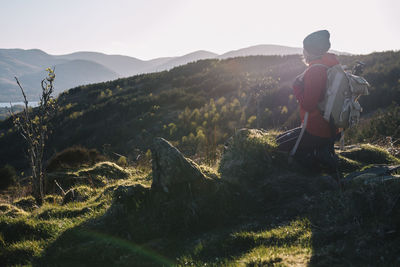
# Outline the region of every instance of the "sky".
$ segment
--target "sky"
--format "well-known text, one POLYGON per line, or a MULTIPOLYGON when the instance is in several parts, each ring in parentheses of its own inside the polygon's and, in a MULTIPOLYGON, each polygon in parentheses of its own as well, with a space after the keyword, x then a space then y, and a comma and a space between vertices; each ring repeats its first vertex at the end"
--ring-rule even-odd
POLYGON ((37 48, 54 55, 66 54, 78 51, 94 51, 109 54, 122 54, 145 60, 161 57, 179 56, 198 50, 205 50, 220 54, 233 50, 260 44, 274 44, 298 47, 302 47, 302 41, 306 35, 316 30, 327 29, 331 34, 331 49, 358 54, 370 53, 375 51, 400 50, 400 0, 269 0, 67 0, 0 0, 0 48, 19 48, 28 49, 37 48))

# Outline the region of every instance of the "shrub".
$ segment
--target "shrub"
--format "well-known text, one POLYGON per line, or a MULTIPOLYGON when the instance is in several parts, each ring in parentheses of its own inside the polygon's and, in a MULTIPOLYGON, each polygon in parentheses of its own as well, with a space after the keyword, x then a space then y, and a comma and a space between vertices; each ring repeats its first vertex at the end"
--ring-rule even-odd
POLYGON ((10 165, 7 164, 1 168, 0 169, 0 190, 6 189, 10 186, 15 184, 16 182, 16 177, 17 177, 15 169, 10 165))
POLYGON ((84 165, 93 165, 98 162, 106 160, 106 157, 101 154, 95 149, 89 149, 79 146, 73 146, 62 151, 53 156, 49 161, 47 167, 47 171, 51 172, 62 169, 72 168, 76 168, 80 167, 84 165))

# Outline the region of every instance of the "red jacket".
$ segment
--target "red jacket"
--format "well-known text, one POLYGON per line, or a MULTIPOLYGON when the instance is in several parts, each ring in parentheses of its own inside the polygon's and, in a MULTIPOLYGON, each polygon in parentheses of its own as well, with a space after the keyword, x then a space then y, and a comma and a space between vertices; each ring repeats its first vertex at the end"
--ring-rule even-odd
POLYGON ((305 112, 309 112, 308 123, 307 121, 306 131, 315 136, 327 138, 331 137, 331 129, 329 124, 323 117, 320 110, 318 108, 318 103, 323 100, 326 91, 327 75, 327 68, 323 66, 311 66, 315 64, 322 64, 329 67, 339 64, 339 62, 334 54, 326 53, 320 59, 310 62, 309 66, 303 74, 297 77, 293 87, 295 95, 300 105, 300 114, 302 122, 304 119, 305 112))

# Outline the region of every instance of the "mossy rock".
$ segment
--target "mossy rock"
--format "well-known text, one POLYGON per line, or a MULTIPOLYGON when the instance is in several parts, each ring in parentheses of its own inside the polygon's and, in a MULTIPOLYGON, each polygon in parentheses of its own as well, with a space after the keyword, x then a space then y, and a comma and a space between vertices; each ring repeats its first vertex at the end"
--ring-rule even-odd
POLYGON ((229 141, 228 146, 222 157, 219 169, 219 171, 223 180, 236 184, 248 183, 263 179, 278 170, 285 167, 287 160, 282 154, 276 151, 277 145, 275 141, 276 134, 254 129, 240 129, 229 141))
POLYGON ((382 164, 380 165, 370 165, 363 168, 359 171, 353 172, 345 177, 345 182, 351 187, 359 187, 364 185, 368 185, 387 184, 388 182, 393 183, 400 182, 400 176, 395 174, 398 172, 400 165, 386 165, 382 164))
POLYGON ((400 160, 397 158, 391 155, 388 151, 381 147, 368 144, 362 144, 358 146, 345 151, 340 152, 340 155, 346 158, 363 164, 363 165, 374 164, 400 164, 400 160))
POLYGON ((166 192, 174 191, 177 188, 185 187, 188 185, 199 187, 206 182, 207 178, 195 162, 183 156, 181 152, 169 142, 162 138, 155 138, 151 149, 152 153, 152 173, 153 177, 152 188, 166 192))

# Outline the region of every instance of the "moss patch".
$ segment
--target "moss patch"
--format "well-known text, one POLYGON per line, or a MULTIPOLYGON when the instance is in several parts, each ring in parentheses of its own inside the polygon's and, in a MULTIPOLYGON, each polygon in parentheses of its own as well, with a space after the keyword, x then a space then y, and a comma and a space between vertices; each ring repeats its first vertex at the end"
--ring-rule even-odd
POLYGON ((38 207, 35 200, 32 196, 27 196, 29 197, 21 198, 19 199, 14 201, 13 204, 18 207, 26 211, 31 211, 37 208, 39 208, 38 207))
POLYGON ((362 144, 358 147, 356 147, 349 150, 341 152, 340 155, 348 159, 358 162, 362 163, 363 165, 372 164, 400 164, 400 160, 392 155, 387 151, 379 146, 375 146, 370 144, 362 144))
POLYGON ((276 150, 275 135, 264 131, 252 129, 242 129, 235 134, 230 141, 227 149, 223 155, 220 165, 219 170, 222 179, 237 184, 246 183, 250 183, 273 173, 283 167, 287 161, 281 160, 281 155, 276 150))

